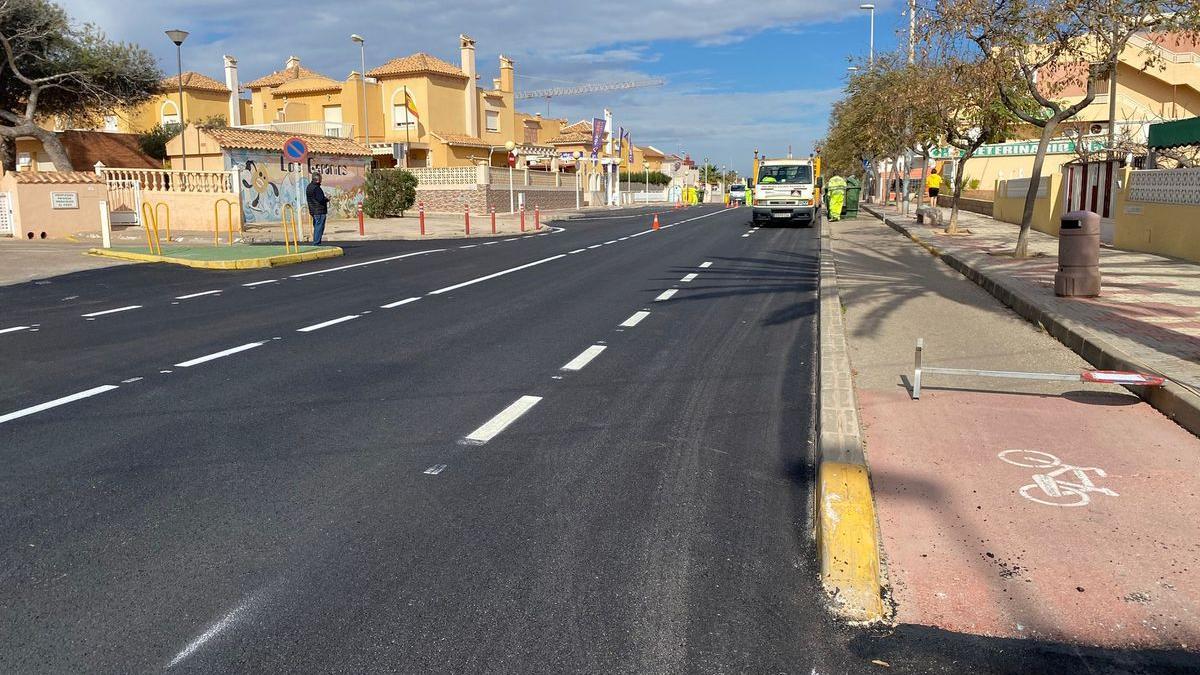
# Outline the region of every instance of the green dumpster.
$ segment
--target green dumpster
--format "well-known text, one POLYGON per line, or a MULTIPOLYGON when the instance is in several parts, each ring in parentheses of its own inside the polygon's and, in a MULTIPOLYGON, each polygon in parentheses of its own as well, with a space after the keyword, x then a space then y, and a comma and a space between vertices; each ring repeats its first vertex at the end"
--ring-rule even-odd
POLYGON ((856 218, 858 214, 860 194, 862 189, 862 184, 858 178, 852 176, 847 178, 847 184, 844 209, 842 214, 844 218, 856 218))

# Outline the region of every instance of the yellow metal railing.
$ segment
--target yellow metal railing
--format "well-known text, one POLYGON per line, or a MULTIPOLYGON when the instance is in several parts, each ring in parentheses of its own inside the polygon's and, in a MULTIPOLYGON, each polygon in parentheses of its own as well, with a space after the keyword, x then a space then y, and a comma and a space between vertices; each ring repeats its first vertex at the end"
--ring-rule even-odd
MULTIPOLYGON (((153 255, 162 255, 158 224, 158 209, 153 205, 148 202, 143 202, 142 207, 142 221, 146 234, 149 252, 153 255)), ((169 224, 169 205, 166 212, 169 224)), ((166 206, 166 204, 160 202, 157 206, 166 206)))
POLYGON ((219 245, 220 217, 219 219, 220 207, 223 203, 226 207, 228 234, 228 245, 232 246, 234 243, 234 210, 235 204, 230 200, 221 198, 214 203, 214 246, 219 245))
POLYGON ((160 202, 155 205, 154 211, 156 228, 160 220, 159 219, 160 209, 165 209, 165 226, 166 234, 169 243, 171 240, 171 226, 170 209, 169 205, 163 202, 160 202))
POLYGON ((294 247, 296 253, 299 253, 300 226, 295 207, 290 204, 284 204, 282 208, 282 222, 285 245, 285 250, 290 253, 294 247))

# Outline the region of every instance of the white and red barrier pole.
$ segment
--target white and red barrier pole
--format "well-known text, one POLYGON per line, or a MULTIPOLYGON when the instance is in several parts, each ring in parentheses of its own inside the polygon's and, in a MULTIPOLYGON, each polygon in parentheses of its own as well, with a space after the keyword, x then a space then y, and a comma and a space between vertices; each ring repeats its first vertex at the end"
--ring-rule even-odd
POLYGON ((464 204, 464 213, 465 233, 466 237, 470 235, 470 217, 469 204, 464 204))
POLYGON ((497 232, 496 213, 494 205, 490 209, 490 216, 491 232, 494 236, 497 232))
POLYGON ((419 215, 420 235, 424 237, 426 233, 425 222, 425 211, 423 201, 418 203, 419 209, 419 215))
POLYGON ((535 230, 540 230, 541 226, 540 223, 540 207, 535 204, 535 230))
POLYGON ((363 205, 360 202, 357 207, 357 213, 359 229, 359 236, 365 236, 364 215, 363 205))

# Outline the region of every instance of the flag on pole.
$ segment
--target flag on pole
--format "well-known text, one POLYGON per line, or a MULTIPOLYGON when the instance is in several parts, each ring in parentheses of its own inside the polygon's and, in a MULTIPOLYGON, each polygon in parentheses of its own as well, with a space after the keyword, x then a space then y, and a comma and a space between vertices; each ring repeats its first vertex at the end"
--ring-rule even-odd
POLYGON ((405 87, 405 100, 404 104, 410 118, 414 120, 419 120, 419 116, 417 106, 413 98, 405 87))

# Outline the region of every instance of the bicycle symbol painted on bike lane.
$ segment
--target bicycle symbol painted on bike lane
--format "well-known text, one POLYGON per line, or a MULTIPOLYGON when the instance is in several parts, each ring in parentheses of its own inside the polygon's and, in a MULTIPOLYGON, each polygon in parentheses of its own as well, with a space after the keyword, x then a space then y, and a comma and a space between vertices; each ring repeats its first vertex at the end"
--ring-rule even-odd
POLYGON ((1090 501, 1089 493, 1097 493, 1113 497, 1120 496, 1115 491, 1095 485, 1088 474, 1092 473, 1101 478, 1108 477, 1102 468, 1067 465, 1054 455, 1039 451, 1019 449, 1011 449, 998 453, 999 459, 1013 465, 1028 468, 1053 470, 1032 476, 1034 483, 1021 487, 1019 491, 1024 498, 1045 505, 1067 507, 1086 506, 1090 501))

